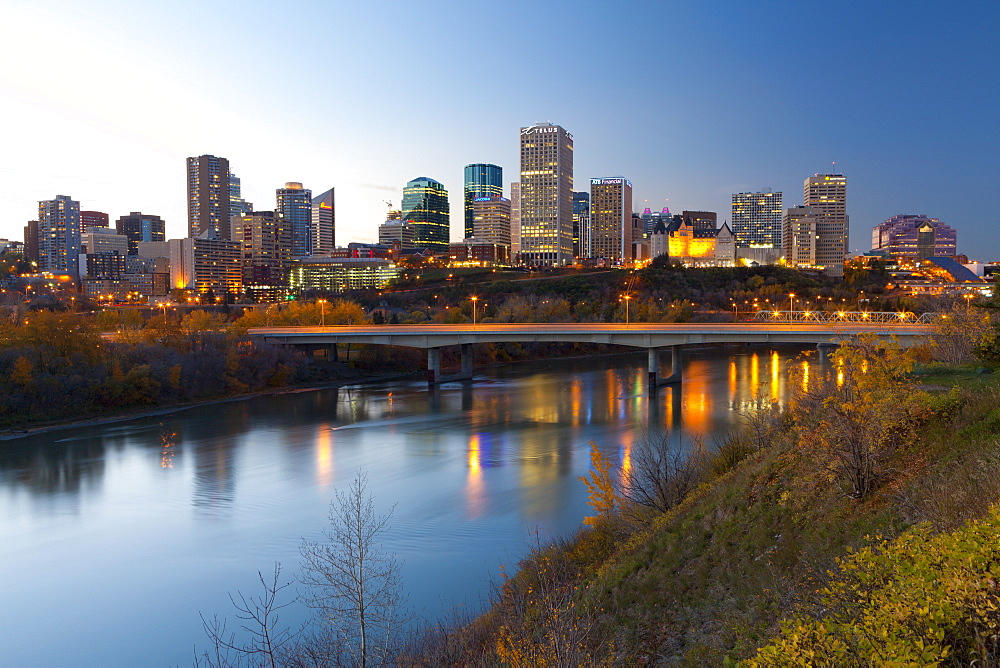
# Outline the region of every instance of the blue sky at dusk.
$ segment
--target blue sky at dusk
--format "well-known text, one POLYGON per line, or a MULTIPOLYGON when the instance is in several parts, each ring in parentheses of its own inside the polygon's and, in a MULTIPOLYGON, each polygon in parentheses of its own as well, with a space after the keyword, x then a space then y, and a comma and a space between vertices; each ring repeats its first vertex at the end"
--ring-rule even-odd
POLYGON ((896 213, 924 213, 958 228, 959 251, 979 260, 1000 260, 996 182, 1000 157, 1000 2, 451 2, 191 2, 0 0, 0 118, 4 119, 0 181, 0 235, 19 239, 39 200, 65 193, 115 217, 135 210, 165 217, 169 237, 186 234, 184 157, 209 153, 227 157, 257 210, 274 209, 274 189, 298 180, 317 193, 336 186, 338 243, 375 240, 389 200, 398 206, 404 182, 421 175, 436 178, 451 190, 452 238, 461 238, 461 168, 472 161, 501 164, 507 184, 517 178, 518 128, 541 120, 560 124, 575 136, 575 189, 588 190, 590 177, 625 175, 633 182, 635 207, 714 210, 726 221, 732 192, 769 188, 783 191, 785 207, 800 204, 803 178, 832 167, 849 177, 850 249, 868 249, 871 226, 896 213))

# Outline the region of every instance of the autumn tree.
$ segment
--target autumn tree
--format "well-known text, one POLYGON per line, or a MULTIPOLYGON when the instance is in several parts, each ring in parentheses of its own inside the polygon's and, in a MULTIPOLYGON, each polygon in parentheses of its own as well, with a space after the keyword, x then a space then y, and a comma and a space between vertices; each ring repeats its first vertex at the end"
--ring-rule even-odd
POLYGON ((604 519, 610 517, 619 509, 620 501, 616 491, 616 485, 611 472, 612 464, 598 448, 595 442, 590 441, 591 449, 590 455, 591 471, 588 476, 578 476, 579 480, 584 483, 588 490, 588 502, 597 515, 586 517, 583 521, 586 526, 596 526, 604 519))

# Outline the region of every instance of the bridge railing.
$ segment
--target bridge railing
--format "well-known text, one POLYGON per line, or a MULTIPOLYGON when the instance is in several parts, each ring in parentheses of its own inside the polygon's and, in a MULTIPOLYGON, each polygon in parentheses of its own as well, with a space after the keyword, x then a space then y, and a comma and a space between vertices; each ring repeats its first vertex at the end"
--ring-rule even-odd
POLYGON ((931 324, 940 320, 943 314, 930 312, 919 315, 908 311, 892 312, 864 311, 809 311, 765 310, 761 309, 755 313, 752 320, 766 322, 824 322, 904 324, 931 324))

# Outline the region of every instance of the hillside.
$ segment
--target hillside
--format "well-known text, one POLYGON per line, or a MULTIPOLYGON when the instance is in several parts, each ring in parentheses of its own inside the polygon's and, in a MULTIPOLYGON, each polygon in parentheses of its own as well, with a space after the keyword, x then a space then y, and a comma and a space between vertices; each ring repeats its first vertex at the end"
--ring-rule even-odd
POLYGON ((636 505, 644 496, 612 484, 616 474, 597 453, 590 486, 596 515, 572 542, 537 549, 502 586, 492 610, 472 622, 421 642, 412 658, 436 664, 520 665, 647 664, 713 665, 753 659, 756 665, 867 665, 900 656, 923 663, 984 661, 996 665, 996 630, 1000 621, 998 520, 989 507, 1000 499, 1000 394, 995 376, 940 373, 932 378, 912 374, 913 360, 907 354, 870 342, 846 353, 836 378, 812 384, 783 413, 765 404, 746 409, 747 429, 713 448, 697 450, 688 463, 666 457, 632 461, 634 479, 659 503, 636 505), (655 470, 659 485, 641 475, 655 470), (758 648, 775 643, 757 658, 758 648))

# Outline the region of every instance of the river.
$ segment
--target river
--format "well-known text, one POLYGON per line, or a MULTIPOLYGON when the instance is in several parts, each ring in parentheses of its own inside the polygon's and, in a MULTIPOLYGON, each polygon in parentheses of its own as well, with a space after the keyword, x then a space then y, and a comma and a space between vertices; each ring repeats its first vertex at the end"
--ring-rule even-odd
MULTIPOLYGON (((710 440, 730 427, 754 393, 783 402, 787 394, 787 365, 807 364, 795 348, 729 347, 686 353, 682 389, 663 387, 652 401, 645 393, 645 354, 528 362, 481 370, 473 382, 447 384, 432 392, 418 379, 291 393, 206 405, 158 417, 51 432, 0 443, 0 564, 4 584, 0 610, 0 666, 85 666, 192 665, 195 649, 207 649, 199 614, 234 617, 229 592, 258 593, 257 571, 269 574, 279 561, 290 580, 296 573, 299 543, 323 529, 334 490, 346 486, 358 471, 365 472, 378 509, 396 508, 383 545, 404 560, 403 579, 413 607, 431 619, 455 605, 480 609, 501 564, 513 567, 535 539, 573 535, 588 512, 585 487, 576 478, 588 472, 590 440, 614 461, 625 465, 647 433, 665 433, 684 448, 695 435, 710 440)), ((298 613, 289 608, 283 621, 296 622, 298 613)))

